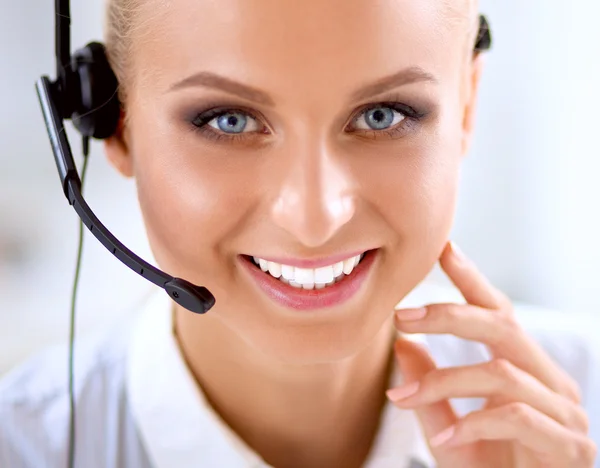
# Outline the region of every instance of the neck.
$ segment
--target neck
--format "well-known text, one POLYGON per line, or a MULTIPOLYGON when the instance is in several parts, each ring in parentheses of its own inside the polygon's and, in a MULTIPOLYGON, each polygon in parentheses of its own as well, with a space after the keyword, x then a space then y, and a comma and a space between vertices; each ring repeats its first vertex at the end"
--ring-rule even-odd
POLYGON ((391 322, 386 322, 374 339, 357 354, 342 361, 323 364, 292 366, 274 360, 251 347, 217 318, 204 316, 201 323, 185 311, 177 310, 174 324, 180 347, 190 369, 211 406, 230 427, 271 466, 291 468, 298 466, 362 466, 368 455, 376 434, 381 413, 386 401, 385 395, 393 363, 392 352, 393 328, 391 322))

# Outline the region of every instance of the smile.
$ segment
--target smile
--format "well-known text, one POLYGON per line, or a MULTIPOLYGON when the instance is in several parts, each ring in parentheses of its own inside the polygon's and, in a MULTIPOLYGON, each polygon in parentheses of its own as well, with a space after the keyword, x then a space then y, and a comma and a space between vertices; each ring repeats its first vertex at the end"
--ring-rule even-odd
POLYGON ((244 255, 240 256, 241 262, 256 284, 269 298, 286 307, 297 310, 311 310, 339 305, 352 297, 360 288, 367 278, 379 250, 377 249, 353 255, 348 255, 324 261, 275 261, 276 259, 266 259, 244 255))
POLYGON ((344 277, 350 275, 366 254, 362 253, 339 262, 318 268, 301 268, 265 260, 257 257, 253 257, 254 264, 260 268, 264 272, 279 280, 284 283, 296 288, 301 288, 306 290, 321 289, 331 286, 344 279, 344 277))

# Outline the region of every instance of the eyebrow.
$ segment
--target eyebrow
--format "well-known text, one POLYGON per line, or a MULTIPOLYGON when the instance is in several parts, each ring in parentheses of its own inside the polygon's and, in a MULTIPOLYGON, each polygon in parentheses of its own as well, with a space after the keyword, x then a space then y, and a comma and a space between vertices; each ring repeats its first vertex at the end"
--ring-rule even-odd
POLYGON ((208 71, 204 71, 192 75, 176 83, 169 88, 169 91, 173 91, 191 87, 201 86, 210 88, 219 89, 228 93, 233 94, 257 103, 273 107, 275 104, 274 100, 266 92, 223 76, 208 71))
MULTIPOLYGON (((168 91, 174 91, 186 88, 200 86, 222 90, 223 91, 263 105, 274 107, 276 103, 269 94, 259 89, 236 81, 229 78, 212 72, 204 71, 192 75, 172 85, 168 91)), ((383 93, 389 90, 405 85, 420 82, 428 82, 437 84, 438 80, 431 74, 421 68, 416 66, 412 66, 368 84, 362 86, 351 94, 351 100, 363 100, 383 93)))
POLYGON ((362 100, 376 96, 395 88, 406 85, 419 82, 429 82, 435 84, 439 83, 437 78, 420 67, 416 66, 411 66, 393 74, 380 79, 372 83, 361 87, 351 94, 351 100, 362 100))

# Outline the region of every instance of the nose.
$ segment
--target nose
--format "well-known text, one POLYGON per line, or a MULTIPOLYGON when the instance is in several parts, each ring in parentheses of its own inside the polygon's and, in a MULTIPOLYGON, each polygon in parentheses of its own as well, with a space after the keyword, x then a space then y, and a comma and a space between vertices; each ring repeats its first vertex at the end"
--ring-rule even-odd
POLYGON ((340 160, 336 160, 333 153, 321 142, 318 148, 311 147, 298 151, 298 146, 294 153, 290 155, 282 175, 279 190, 272 206, 272 217, 275 223, 290 234, 304 246, 314 248, 326 244, 355 215, 355 198, 352 178, 340 160))

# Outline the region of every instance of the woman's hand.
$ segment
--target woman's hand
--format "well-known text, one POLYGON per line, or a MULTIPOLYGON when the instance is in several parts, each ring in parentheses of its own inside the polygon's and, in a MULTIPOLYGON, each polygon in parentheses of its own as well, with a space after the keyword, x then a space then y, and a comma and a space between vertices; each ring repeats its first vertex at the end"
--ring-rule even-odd
POLYGON ((588 420, 580 404, 579 388, 573 379, 554 363, 539 345, 523 331, 515 319, 510 301, 487 281, 470 261, 451 244, 447 245, 440 259, 441 266, 462 294, 468 304, 434 304, 421 309, 397 310, 395 321, 397 328, 403 333, 449 334, 486 344, 494 358, 489 362, 472 366, 438 369, 429 354, 422 346, 402 338, 396 344, 396 356, 406 381, 405 385, 388 391, 388 396, 399 408, 415 410, 429 443, 431 451, 441 468, 511 468, 566 467, 591 468, 594 464, 597 448, 588 436, 588 420), (458 419, 448 399, 467 397, 486 398, 484 408, 458 419))

